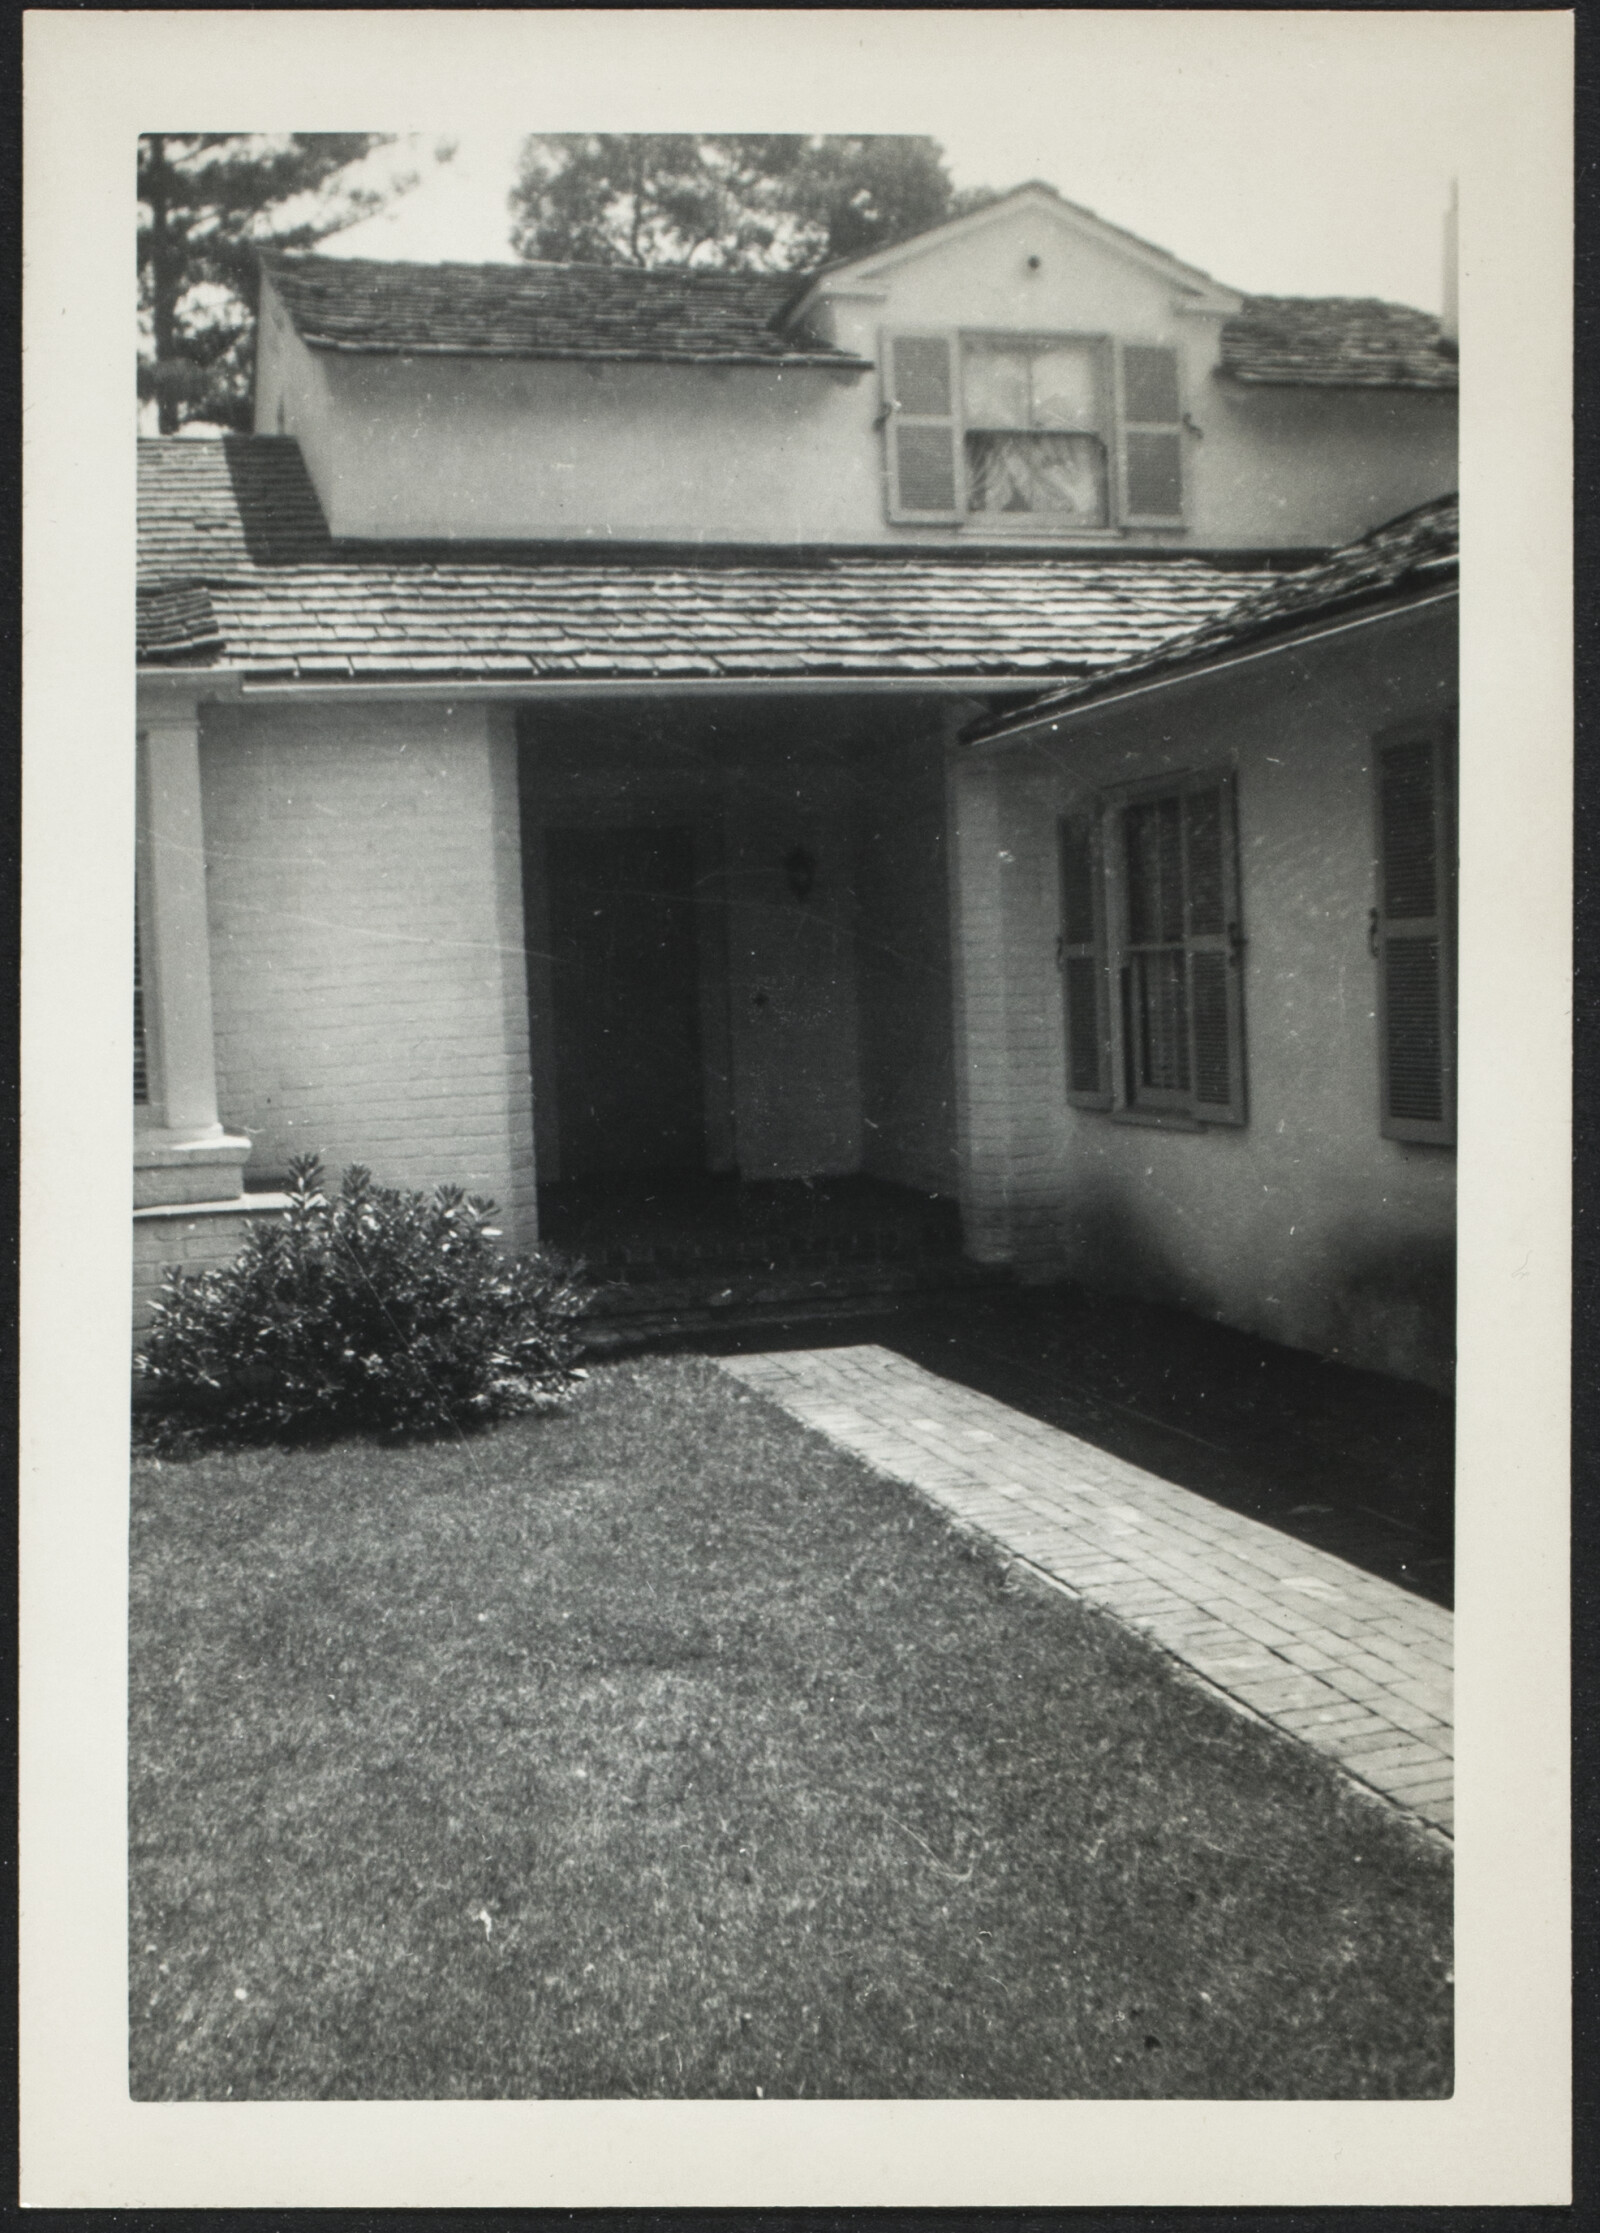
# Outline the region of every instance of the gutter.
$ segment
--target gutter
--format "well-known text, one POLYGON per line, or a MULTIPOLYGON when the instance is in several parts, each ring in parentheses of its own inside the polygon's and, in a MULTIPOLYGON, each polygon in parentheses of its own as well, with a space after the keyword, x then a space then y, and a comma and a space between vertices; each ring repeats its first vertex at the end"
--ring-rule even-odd
POLYGON ((300 334, 303 345, 316 353, 394 358, 441 357, 509 362, 572 362, 678 364, 703 367, 736 366, 763 367, 776 370, 804 368, 862 373, 877 369, 870 360, 841 352, 828 355, 816 353, 710 352, 670 351, 494 347, 453 343, 409 342, 403 345, 310 338, 300 334))
MULTIPOLYGON (((380 702, 394 700, 509 702, 617 697, 652 699, 829 696, 939 696, 974 697, 1039 693, 1040 677, 930 674, 894 676, 609 677, 601 678, 531 677, 521 680, 463 677, 456 680, 294 681, 277 682, 244 680, 235 685, 239 697, 264 701, 380 702)), ((191 687, 203 677, 190 669, 191 687)), ((141 670, 141 680, 163 670, 141 670)))
POLYGON ((1404 617, 1458 600, 1458 585, 1399 604, 1388 604, 1367 613, 1323 627, 1311 625, 1275 636, 1269 641, 1233 655, 1175 668, 1120 690, 1085 695, 1071 703, 983 734, 964 733, 959 741, 975 749, 1055 730, 1066 722, 1164 690, 1200 680, 1287 651, 1318 644, 1386 620, 1404 617))

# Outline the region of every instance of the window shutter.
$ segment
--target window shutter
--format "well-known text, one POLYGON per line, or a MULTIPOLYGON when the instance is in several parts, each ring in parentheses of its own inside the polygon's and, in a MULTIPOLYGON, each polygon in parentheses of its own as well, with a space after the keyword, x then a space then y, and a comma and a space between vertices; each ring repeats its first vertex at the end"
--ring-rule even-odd
POLYGON ((1183 510, 1182 465, 1182 412, 1177 351, 1165 346, 1129 344, 1121 348, 1122 509, 1125 520, 1161 522, 1181 521, 1183 510))
POLYGON ((1381 1090, 1381 1129, 1387 1138, 1449 1145, 1454 1139, 1454 839, 1450 739, 1438 734, 1412 735, 1376 746, 1375 765, 1377 796, 1378 904, 1375 914, 1381 1090))
POLYGON ((148 1061, 140 943, 136 907, 134 931, 133 1098, 135 1106, 146 1106, 149 1102, 148 1061))
POLYGON ((1231 778, 1189 790, 1184 801, 1185 879, 1192 1101, 1194 1114, 1211 1122, 1245 1122, 1238 882, 1231 778))
POLYGON ((1060 962, 1062 971, 1068 1102, 1076 1106, 1101 1110, 1111 1107, 1107 970, 1104 931, 1103 880, 1097 822, 1088 815, 1064 819, 1060 825, 1061 904, 1060 962))
POLYGON ((954 337, 947 333, 896 333, 886 337, 885 391, 890 517, 900 520, 957 522, 962 518, 962 486, 959 452, 957 373, 954 337))

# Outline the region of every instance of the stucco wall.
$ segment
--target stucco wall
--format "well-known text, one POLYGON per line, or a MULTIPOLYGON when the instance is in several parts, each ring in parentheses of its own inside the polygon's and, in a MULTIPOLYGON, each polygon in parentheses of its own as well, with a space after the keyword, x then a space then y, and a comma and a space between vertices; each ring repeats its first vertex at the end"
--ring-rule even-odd
POLYGON ((864 1168, 878 1176, 928 1192, 953 1196, 958 1180, 942 726, 936 709, 928 709, 920 734, 868 738, 858 756, 856 875, 864 1168))
POLYGON ((1375 968, 1366 936, 1375 885, 1370 736, 1392 721, 1440 708, 1454 696, 1453 620, 1435 611, 1249 666, 1071 724, 1056 745, 989 749, 953 766, 951 778, 964 926, 961 1053, 968 1240, 1035 1278, 1063 1275, 1173 1303, 1291 1345, 1443 1386, 1453 1351, 1454 1152, 1380 1137, 1375 968), (1056 819, 1110 783, 1216 766, 1236 771, 1240 847, 1248 1122, 1242 1129, 1171 1130, 1066 1105, 1062 1005, 1053 944, 1059 925, 1056 819))
POLYGON ((871 428, 878 395, 871 375, 810 369, 375 358, 328 359, 328 464, 316 484, 335 533, 344 536, 741 543, 853 540, 882 533, 879 443, 871 428))
POLYGON ((201 745, 219 1102, 226 1124, 252 1137, 251 1173, 278 1174, 295 1152, 318 1151, 332 1173, 362 1161, 380 1181, 425 1189, 446 1181, 496 1198, 514 1245, 533 1239, 535 1210, 514 744, 507 719, 491 708, 439 704, 412 708, 207 707, 201 745))
POLYGON ((1214 378, 1206 398, 1203 438, 1190 442, 1186 461, 1193 541, 1197 546, 1237 544, 1289 548, 1347 543, 1414 506, 1449 493, 1458 486, 1455 398, 1447 393, 1382 389, 1333 389, 1251 386, 1214 378))
POLYGON ((1061 536, 1026 518, 943 527, 890 524, 885 511, 885 447, 878 376, 830 369, 362 356, 307 351, 288 329, 268 285, 257 390, 257 431, 296 434, 335 533, 342 536, 962 547, 977 541, 1108 550, 1332 546, 1456 484, 1454 396, 1327 389, 1233 391, 1216 377, 1222 319, 1235 298, 1216 296, 1210 306, 1139 253, 1086 237, 1039 205, 1025 205, 911 256, 815 307, 816 330, 876 365, 884 332, 901 326, 1052 332, 1166 344, 1179 351, 1186 416, 1186 526, 1061 536))
POLYGON ((295 437, 330 524, 336 521, 340 469, 346 465, 350 431, 341 416, 329 373, 337 360, 307 348, 296 334, 269 280, 263 280, 258 326, 253 425, 257 434, 295 437))

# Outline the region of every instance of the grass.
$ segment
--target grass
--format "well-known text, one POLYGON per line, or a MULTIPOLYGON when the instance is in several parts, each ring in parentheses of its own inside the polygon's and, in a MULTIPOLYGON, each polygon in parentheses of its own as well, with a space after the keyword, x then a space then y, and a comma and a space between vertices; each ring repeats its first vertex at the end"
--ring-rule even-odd
POLYGON ((1293 1743, 1238 1717, 1104 1614, 1007 1584, 1002 1567, 921 1505, 697 1359, 658 1359, 599 1370, 571 1411, 448 1446, 251 1452, 134 1467, 131 1755, 131 2083, 135 2099, 550 2097, 1416 2097, 1450 2090, 1449 1859, 1293 1743))

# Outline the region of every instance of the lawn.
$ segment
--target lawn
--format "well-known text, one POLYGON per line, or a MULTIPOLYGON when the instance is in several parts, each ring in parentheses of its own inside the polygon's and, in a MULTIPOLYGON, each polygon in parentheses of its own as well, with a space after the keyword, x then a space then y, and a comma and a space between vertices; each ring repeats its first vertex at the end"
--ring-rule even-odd
POLYGON ((131 1737, 131 2088, 137 2100, 507 2097, 1421 2097, 1451 2088, 1449 1858, 1293 1743, 1239 1717, 1106 1615, 1025 1587, 923 1505, 692 1357, 599 1369, 568 1412, 432 1447, 265 1451, 134 1466, 131 1737))

